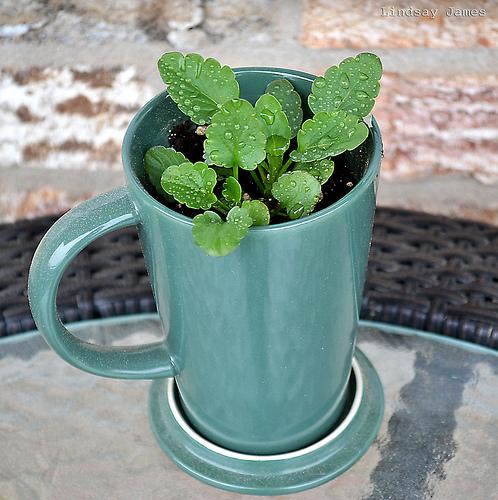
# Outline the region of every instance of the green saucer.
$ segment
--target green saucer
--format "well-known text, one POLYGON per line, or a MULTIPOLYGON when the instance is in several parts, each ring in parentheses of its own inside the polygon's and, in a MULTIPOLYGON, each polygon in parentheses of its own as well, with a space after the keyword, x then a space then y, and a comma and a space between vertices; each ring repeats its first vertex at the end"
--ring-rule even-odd
POLYGON ((349 385, 350 399, 339 423, 322 439, 304 448, 287 453, 272 455, 253 455, 235 452, 218 446, 201 436, 189 425, 182 412, 174 379, 158 379, 152 383, 149 402, 149 416, 152 430, 162 450, 181 468, 194 477, 208 484, 225 490, 256 495, 276 495, 292 493, 315 487, 333 479, 347 470, 366 452, 377 434, 383 416, 384 400, 382 386, 375 369, 363 353, 357 347, 349 385))

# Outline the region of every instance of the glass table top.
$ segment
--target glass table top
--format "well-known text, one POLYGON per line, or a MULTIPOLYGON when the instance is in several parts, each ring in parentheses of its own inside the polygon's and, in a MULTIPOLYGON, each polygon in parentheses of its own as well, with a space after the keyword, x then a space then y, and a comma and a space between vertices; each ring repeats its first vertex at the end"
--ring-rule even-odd
MULTIPOLYGON (((149 428, 147 413, 148 381, 125 381, 99 378, 82 372, 67 364, 48 348, 39 334, 33 332, 3 339, 0 347, 0 498, 17 499, 92 498, 147 499, 160 498, 218 500, 250 497, 221 491, 202 484, 179 470, 159 449, 149 428)), ((484 499, 497 498, 498 484, 498 353, 466 343, 386 325, 362 322, 358 335, 358 345, 374 364, 383 384, 386 402, 384 420, 377 439, 363 458, 339 478, 315 489, 284 497, 300 499, 484 499)), ((156 315, 140 315, 78 323, 69 327, 76 335, 94 343, 120 345, 139 344, 156 340, 163 335, 156 315)))

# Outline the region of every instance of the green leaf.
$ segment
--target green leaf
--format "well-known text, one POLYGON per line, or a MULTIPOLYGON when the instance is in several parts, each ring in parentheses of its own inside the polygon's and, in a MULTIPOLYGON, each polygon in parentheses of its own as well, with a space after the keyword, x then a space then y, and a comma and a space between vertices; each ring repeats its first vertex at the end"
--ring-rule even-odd
POLYGON ((253 222, 246 208, 233 207, 228 214, 225 223, 216 212, 209 211, 194 217, 192 231, 195 243, 207 254, 213 256, 226 256, 237 248, 241 241, 246 235, 253 222))
POLYGON ((307 162, 300 162, 295 164, 294 171, 304 171, 309 173, 319 181, 321 185, 325 184, 334 172, 334 161, 328 158, 325 158, 317 161, 307 162))
POLYGON ((270 213, 268 208, 262 201, 258 200, 247 200, 242 203, 242 207, 248 210, 249 215, 253 221, 253 226, 257 226, 268 225, 270 221, 270 213))
POLYGON ((378 56, 370 53, 361 53, 354 57, 347 58, 338 65, 330 67, 325 73, 324 77, 316 78, 312 86, 312 92, 308 98, 309 105, 314 113, 325 111, 343 110, 362 118, 371 112, 380 87, 379 83, 382 73, 382 65, 378 56))
POLYGON ((273 135, 267 138, 267 139, 265 148, 269 156, 273 156, 282 157, 285 152, 288 148, 290 143, 288 139, 278 135, 273 135))
POLYGON ((311 119, 305 121, 297 136, 297 150, 291 152, 290 155, 293 160, 297 162, 306 162, 313 161, 340 154, 347 150, 352 150, 365 141, 369 133, 369 129, 363 122, 359 122, 359 118, 344 111, 340 110, 331 112, 319 112, 311 119))
POLYGON ((206 139, 204 145, 204 151, 206 162, 228 168, 239 167, 246 170, 254 170, 258 163, 262 162, 266 155, 265 149, 266 139, 254 109, 248 101, 241 99, 234 99, 225 103, 220 110, 213 117, 212 123, 206 128, 206 139))
POLYGON ((312 175, 307 172, 301 171, 293 171, 282 175, 272 186, 272 194, 286 211, 290 219, 296 219, 311 213, 319 199, 321 191, 320 183, 312 175))
POLYGON ((162 176, 161 181, 162 188, 179 202, 190 208, 207 210, 217 201, 217 197, 213 192, 217 179, 216 172, 201 161, 194 164, 188 161, 178 166, 172 166, 166 169, 162 176))
POLYGON ((273 95, 267 94, 263 94, 257 101, 255 105, 255 111, 261 123, 263 131, 267 138, 266 151, 270 154, 277 156, 277 152, 283 155, 290 143, 291 131, 287 117, 283 111, 280 103, 273 95))
POLYGON ((301 97, 295 90, 291 82, 285 79, 277 79, 269 83, 266 89, 266 93, 273 95, 280 103, 284 112, 287 116, 289 125, 291 129, 291 138, 296 136, 303 119, 303 113, 301 105, 301 97))
POLYGON ((168 167, 181 164, 187 161, 184 155, 180 152, 175 151, 173 148, 167 148, 163 146, 154 146, 147 151, 144 158, 144 168, 150 181, 152 184, 160 194, 166 194, 161 185, 161 177, 163 173, 168 167))
POLYGON ((231 176, 225 180, 223 186, 222 195, 229 204, 231 206, 237 205, 240 203, 242 194, 242 189, 238 181, 235 177, 231 176))
POLYGON ((165 53, 158 61, 158 67, 162 79, 168 87, 168 92, 181 111, 189 116, 193 122, 202 125, 210 122, 213 116, 224 103, 231 99, 239 97, 239 87, 233 71, 227 66, 221 66, 219 62, 211 58, 205 60, 198 54, 191 53, 184 56, 178 52, 165 53))

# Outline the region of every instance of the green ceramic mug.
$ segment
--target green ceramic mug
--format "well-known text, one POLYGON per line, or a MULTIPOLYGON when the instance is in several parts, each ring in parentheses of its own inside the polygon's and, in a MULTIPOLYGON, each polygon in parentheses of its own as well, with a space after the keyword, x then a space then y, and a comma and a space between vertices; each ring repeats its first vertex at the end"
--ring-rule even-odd
MULTIPOLYGON (((123 142, 123 162, 128 185, 80 204, 57 221, 42 240, 33 259, 29 277, 29 299, 36 324, 50 346, 65 360, 81 369, 100 376, 134 379, 175 377, 185 415, 197 431, 220 446, 245 453, 274 454, 298 449, 316 441, 330 430, 342 410, 346 399, 374 214, 376 187, 382 148, 378 126, 373 119, 371 135, 359 151, 348 155, 349 166, 361 179, 351 192, 336 203, 301 220, 252 229, 236 251, 223 258, 208 257, 192 242, 192 221, 157 202, 144 187, 143 155, 153 145, 166 144, 169 129, 185 118, 164 91, 143 107, 130 123, 123 142), (105 233, 130 225, 137 226, 162 325, 167 335, 165 341, 142 346, 111 348, 88 344, 74 337, 62 324, 56 312, 56 295, 60 279, 69 263, 84 247, 105 233)), ((236 71, 242 97, 254 102, 273 78, 289 78, 306 102, 314 76, 300 72, 273 68, 243 68, 236 71)))

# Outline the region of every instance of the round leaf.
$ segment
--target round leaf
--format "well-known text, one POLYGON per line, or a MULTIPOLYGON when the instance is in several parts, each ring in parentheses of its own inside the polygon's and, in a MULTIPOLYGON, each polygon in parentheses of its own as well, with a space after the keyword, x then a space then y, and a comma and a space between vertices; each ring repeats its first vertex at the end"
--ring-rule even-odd
POLYGON ((227 216, 227 220, 225 223, 216 212, 209 211, 194 217, 192 230, 194 241, 206 254, 213 256, 226 256, 237 248, 241 241, 246 235, 253 221, 245 208, 235 207, 230 210, 227 216))
POLYGON ((272 186, 272 194, 286 211, 290 219, 296 219, 311 213, 319 199, 321 190, 320 184, 312 175, 307 172, 299 171, 292 171, 281 176, 272 186))
POLYGON ((237 227, 241 230, 246 230, 252 225, 252 221, 247 210, 243 208, 239 207, 233 207, 227 215, 227 222, 237 227))
POLYGON ((280 103, 273 95, 267 94, 263 94, 257 101, 255 105, 255 111, 261 123, 263 131, 267 138, 274 136, 277 136, 289 141, 291 137, 291 131, 287 117, 283 111, 280 103))
POLYGON ((312 92, 308 98, 309 105, 314 113, 325 111, 343 110, 362 118, 371 112, 380 87, 379 83, 382 73, 382 65, 378 56, 370 53, 361 53, 354 57, 347 58, 337 66, 330 67, 325 73, 324 77, 317 77, 312 86, 312 92))
POLYGON ((359 122, 359 118, 344 111, 340 110, 331 112, 319 112, 311 119, 305 121, 297 136, 297 150, 291 152, 290 157, 297 162, 306 162, 320 160, 324 158, 340 154, 347 150, 352 150, 365 141, 369 133, 369 129, 363 122, 359 122))
POLYGON ((239 87, 233 71, 227 66, 221 66, 219 62, 211 58, 205 60, 198 54, 191 53, 184 56, 178 52, 170 52, 165 54, 158 60, 158 66, 161 77, 168 86, 168 92, 181 111, 189 116, 193 122, 202 125, 210 122, 213 116, 224 103, 239 96, 239 87))
POLYGON ((220 110, 213 117, 212 123, 206 128, 206 139, 204 145, 206 162, 228 168, 239 167, 246 170, 254 170, 258 163, 262 162, 266 155, 265 149, 266 139, 254 109, 248 101, 241 99, 234 99, 224 104, 220 110))
POLYGON ((319 181, 322 185, 326 183, 333 173, 334 171, 334 161, 330 159, 326 158, 321 160, 310 162, 301 162, 295 164, 294 171, 304 171, 309 173, 319 181))
POLYGON ((166 169, 161 178, 161 184, 164 190, 171 195, 180 203, 185 204, 188 208, 208 210, 217 200, 217 197, 213 192, 217 179, 216 172, 201 161, 194 164, 187 161, 178 166, 172 166, 166 169))
POLYGON ((285 114, 286 114, 291 131, 291 138, 295 137, 301 125, 303 118, 303 113, 301 105, 301 97, 295 90, 291 82, 285 79, 276 79, 269 83, 266 89, 266 93, 273 95, 280 103, 285 114))
POLYGON ((253 222, 252 226, 257 226, 268 225, 270 221, 270 213, 268 207, 264 203, 259 200, 247 200, 242 203, 242 208, 247 209, 250 216, 253 222))
POLYGON ((242 189, 238 181, 235 177, 231 176, 224 181, 223 187, 222 194, 225 199, 231 206, 239 204, 241 199, 242 193, 242 189))
POLYGON ((168 167, 181 164, 187 161, 184 155, 180 152, 175 151, 173 148, 167 148, 163 146, 154 146, 147 151, 144 158, 144 168, 150 181, 159 193, 164 194, 164 191, 161 185, 161 178, 163 173, 168 167))

